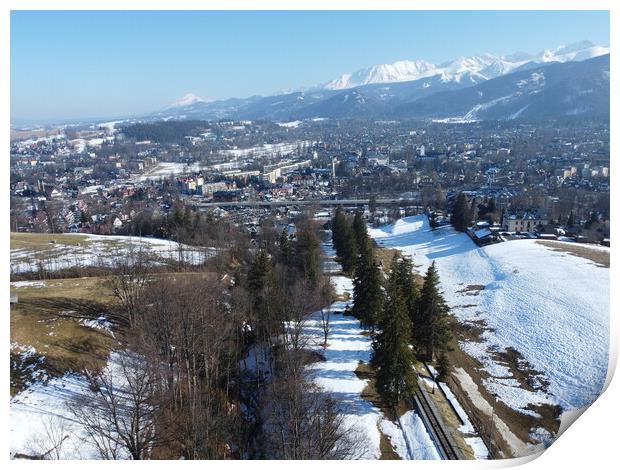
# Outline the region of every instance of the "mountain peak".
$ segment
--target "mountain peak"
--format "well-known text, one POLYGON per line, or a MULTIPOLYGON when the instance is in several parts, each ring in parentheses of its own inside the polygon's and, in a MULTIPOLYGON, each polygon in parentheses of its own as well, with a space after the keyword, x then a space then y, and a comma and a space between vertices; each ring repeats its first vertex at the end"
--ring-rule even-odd
POLYGON ((206 102, 204 99, 192 93, 187 93, 182 97, 165 108, 167 109, 176 108, 193 105, 197 103, 206 102))

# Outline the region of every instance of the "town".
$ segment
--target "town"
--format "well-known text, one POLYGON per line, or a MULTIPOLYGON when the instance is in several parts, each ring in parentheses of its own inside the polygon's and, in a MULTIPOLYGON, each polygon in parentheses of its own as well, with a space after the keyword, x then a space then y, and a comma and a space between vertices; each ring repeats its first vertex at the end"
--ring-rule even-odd
POLYGON ((495 233, 504 232, 519 236, 567 237, 580 242, 609 244, 609 127, 601 122, 503 123, 444 124, 310 120, 281 123, 258 121, 113 123, 39 131, 14 131, 11 147, 11 229, 15 232, 66 232, 163 236, 162 227, 145 221, 161 220, 179 208, 208 212, 217 217, 231 218, 255 232, 259 220, 273 211, 293 219, 303 204, 323 205, 326 201, 357 200, 360 207, 371 198, 393 201, 377 213, 377 222, 388 222, 392 210, 446 212, 458 192, 465 192, 472 207, 472 222, 488 222, 495 233))

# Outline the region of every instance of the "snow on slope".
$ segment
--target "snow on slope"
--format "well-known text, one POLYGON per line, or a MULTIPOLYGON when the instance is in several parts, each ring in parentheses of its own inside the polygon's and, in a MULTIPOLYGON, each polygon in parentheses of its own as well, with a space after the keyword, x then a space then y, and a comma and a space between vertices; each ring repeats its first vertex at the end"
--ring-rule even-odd
POLYGON ((373 66, 359 70, 351 74, 344 74, 324 85, 324 88, 328 90, 338 90, 350 88, 362 85, 377 83, 387 83, 409 81, 427 77, 437 74, 436 66, 429 62, 422 60, 410 61, 405 60, 395 62, 391 64, 382 64, 373 66))
POLYGON ((583 407, 593 402, 601 391, 607 373, 609 340, 609 269, 597 266, 591 261, 564 253, 553 251, 533 240, 517 240, 479 248, 464 234, 447 227, 431 230, 426 216, 415 216, 402 219, 391 225, 368 231, 382 245, 397 248, 410 256, 423 274, 432 261, 436 261, 445 297, 457 318, 462 321, 484 321, 489 328, 482 335, 483 343, 462 343, 467 352, 480 360, 491 375, 484 385, 499 395, 500 399, 521 412, 531 414, 527 407, 528 403, 556 403, 566 409, 583 407), (510 346, 521 353, 527 361, 549 381, 548 394, 542 390, 531 392, 518 388, 508 368, 489 357, 489 352, 503 351, 510 346), (483 285, 484 289, 474 296, 462 291, 468 286, 483 285))
MULTIPOLYGON (((10 453, 12 458, 16 453, 33 454, 45 452, 52 448, 57 442, 50 438, 51 429, 55 435, 66 436, 59 450, 59 459, 101 459, 98 449, 87 439, 88 431, 74 420, 70 408, 71 402, 76 399, 82 399, 94 396, 85 377, 79 374, 69 373, 61 377, 34 384, 10 399, 10 453)), ((112 352, 108 360, 108 364, 103 373, 109 378, 117 389, 125 390, 127 383, 120 364, 123 352, 112 352)), ((129 455, 120 450, 119 458, 128 459, 129 455)))

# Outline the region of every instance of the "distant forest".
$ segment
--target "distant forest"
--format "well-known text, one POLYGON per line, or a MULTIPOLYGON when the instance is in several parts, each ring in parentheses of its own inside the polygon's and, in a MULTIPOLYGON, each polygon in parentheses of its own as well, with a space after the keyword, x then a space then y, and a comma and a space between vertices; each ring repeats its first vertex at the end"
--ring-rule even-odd
POLYGON ((163 143, 180 143, 187 135, 195 135, 207 126, 207 122, 199 120, 188 120, 186 121, 171 121, 133 124, 123 128, 122 131, 127 138, 139 141, 148 140, 163 143))

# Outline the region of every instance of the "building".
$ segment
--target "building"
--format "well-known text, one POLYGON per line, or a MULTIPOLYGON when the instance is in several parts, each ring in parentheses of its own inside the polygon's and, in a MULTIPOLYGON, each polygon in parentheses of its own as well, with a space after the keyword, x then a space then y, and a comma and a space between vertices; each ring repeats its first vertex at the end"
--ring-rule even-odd
POLYGON ((540 209, 530 209, 532 210, 516 211, 505 214, 502 221, 502 229, 509 232, 529 232, 538 230, 548 224, 548 220, 547 211, 540 209))

